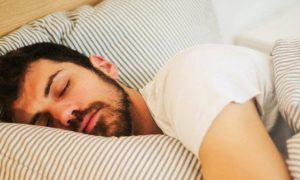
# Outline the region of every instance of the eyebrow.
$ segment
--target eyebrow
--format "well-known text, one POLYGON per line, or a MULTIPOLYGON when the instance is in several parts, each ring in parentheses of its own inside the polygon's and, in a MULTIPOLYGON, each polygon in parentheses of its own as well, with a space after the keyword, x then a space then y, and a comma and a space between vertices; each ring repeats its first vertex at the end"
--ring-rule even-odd
POLYGON ((48 80, 47 84, 45 88, 44 95, 46 97, 48 97, 51 86, 53 82, 53 80, 59 73, 60 72, 63 70, 59 70, 57 71, 48 78, 48 80))
MULTIPOLYGON (((48 79, 47 84, 45 88, 44 95, 46 97, 48 97, 51 86, 53 82, 53 79, 63 70, 59 70, 57 71, 51 75, 48 79)), ((34 125, 39 118, 40 118, 41 114, 42 113, 36 113, 31 119, 29 122, 30 124, 34 125)))

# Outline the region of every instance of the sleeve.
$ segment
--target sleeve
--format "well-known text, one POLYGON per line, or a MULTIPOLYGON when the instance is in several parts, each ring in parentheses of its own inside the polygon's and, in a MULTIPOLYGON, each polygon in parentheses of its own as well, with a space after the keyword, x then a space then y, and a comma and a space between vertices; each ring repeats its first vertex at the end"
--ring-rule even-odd
POLYGON ((239 53, 233 53, 232 50, 223 50, 230 55, 225 56, 216 48, 201 48, 196 52, 186 52, 177 57, 170 69, 165 86, 165 105, 174 130, 178 139, 191 151, 198 157, 199 149, 204 137, 213 121, 222 110, 227 105, 231 102, 242 103, 254 97, 259 96, 260 92, 255 78, 252 73, 251 63, 241 60, 239 53), (233 61, 236 59, 240 59, 239 61, 233 61))

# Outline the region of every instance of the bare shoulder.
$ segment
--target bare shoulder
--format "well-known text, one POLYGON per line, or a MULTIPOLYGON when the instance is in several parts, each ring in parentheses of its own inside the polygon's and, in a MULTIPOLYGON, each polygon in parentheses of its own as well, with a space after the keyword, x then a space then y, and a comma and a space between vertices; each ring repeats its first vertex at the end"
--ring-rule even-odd
POLYGON ((202 164, 202 172, 205 179, 270 179, 274 180, 278 179, 290 179, 288 171, 283 159, 269 136, 267 131, 263 125, 255 106, 255 102, 253 99, 241 104, 231 103, 224 108, 222 112, 218 115, 209 129, 201 145, 199 153, 199 157, 202 164))

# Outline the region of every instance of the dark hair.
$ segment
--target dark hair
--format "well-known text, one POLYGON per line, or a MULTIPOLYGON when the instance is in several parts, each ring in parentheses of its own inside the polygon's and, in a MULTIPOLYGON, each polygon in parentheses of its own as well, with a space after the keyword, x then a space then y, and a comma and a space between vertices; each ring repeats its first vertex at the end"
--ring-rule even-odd
POLYGON ((94 68, 88 59, 88 57, 80 53, 65 46, 52 43, 39 43, 20 48, 7 53, 4 56, 0 56, 0 120, 10 122, 12 121, 12 107, 13 103, 18 97, 22 82, 23 82, 26 71, 28 67, 31 63, 40 59, 47 59, 52 60, 58 62, 71 62, 89 69, 93 69, 94 68))

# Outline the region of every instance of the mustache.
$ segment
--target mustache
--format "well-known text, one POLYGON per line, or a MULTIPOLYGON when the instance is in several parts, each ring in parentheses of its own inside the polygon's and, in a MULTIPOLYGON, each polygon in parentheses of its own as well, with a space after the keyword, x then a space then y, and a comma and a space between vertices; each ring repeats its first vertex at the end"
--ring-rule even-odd
POLYGON ((80 129, 80 124, 81 124, 85 116, 90 112, 95 109, 99 109, 109 106, 106 103, 102 102, 92 102, 86 109, 81 111, 77 110, 73 111, 72 114, 76 117, 74 118, 69 120, 69 126, 72 131, 78 131, 79 127, 80 129))

